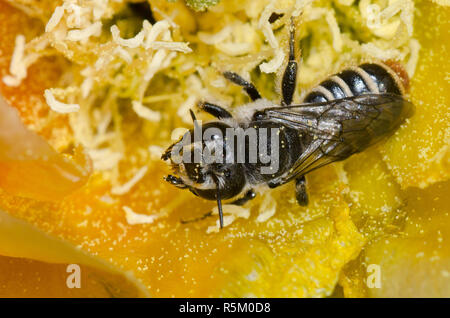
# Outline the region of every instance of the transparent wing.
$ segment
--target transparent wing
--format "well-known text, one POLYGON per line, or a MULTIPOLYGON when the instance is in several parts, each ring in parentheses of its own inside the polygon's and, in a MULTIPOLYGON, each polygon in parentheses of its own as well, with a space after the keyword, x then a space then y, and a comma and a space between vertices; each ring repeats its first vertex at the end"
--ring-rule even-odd
POLYGON ((303 139, 307 141, 301 156, 297 160, 288 174, 282 177, 277 183, 282 184, 287 182, 299 175, 303 175, 313 170, 335 161, 342 160, 354 154, 362 151, 395 131, 405 119, 411 116, 413 112, 413 106, 401 96, 392 94, 366 94, 357 96, 320 103, 305 104, 268 108, 261 111, 260 119, 273 121, 298 130, 303 139))

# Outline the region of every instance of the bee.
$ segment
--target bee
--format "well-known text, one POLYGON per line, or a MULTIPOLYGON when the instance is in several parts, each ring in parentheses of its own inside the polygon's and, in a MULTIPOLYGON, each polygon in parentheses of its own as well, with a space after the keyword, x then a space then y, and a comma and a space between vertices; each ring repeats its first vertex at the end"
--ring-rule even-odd
POLYGON ((179 141, 168 148, 161 158, 166 161, 170 160, 175 173, 167 176, 165 180, 176 187, 189 190, 196 195, 205 199, 217 201, 220 224, 223 228, 222 200, 234 199, 231 204, 242 205, 255 197, 255 188, 262 185, 274 188, 295 180, 296 199, 299 205, 304 206, 308 204, 305 175, 314 170, 334 162, 341 161, 372 146, 396 131, 403 122, 413 114, 414 107, 405 97, 405 84, 392 68, 380 62, 367 63, 346 69, 328 78, 307 92, 299 103, 293 103, 298 66, 295 56, 294 28, 291 24, 289 44, 289 59, 281 81, 281 103, 276 103, 263 98, 254 85, 234 72, 223 72, 224 77, 233 83, 241 86, 251 99, 250 103, 242 106, 231 112, 220 106, 206 102, 199 103, 199 108, 217 118, 199 127, 192 109, 191 114, 195 128, 186 133, 185 137, 194 135, 197 129, 203 134, 208 130, 214 129, 215 133, 190 144, 179 141), (229 138, 225 131, 229 129, 248 129, 253 128, 258 132, 256 140, 243 139, 243 147, 246 161, 237 162, 237 150, 226 146, 237 141, 235 137, 229 138), (174 160, 174 148, 180 149, 183 154, 195 155, 195 144, 202 149, 222 149, 219 155, 220 161, 212 162, 199 155, 197 163, 186 160, 174 160), (262 173, 263 167, 267 168, 267 161, 260 160, 260 156, 253 162, 249 161, 249 148, 256 146, 260 149, 266 147, 271 156, 275 154, 278 169, 270 172, 262 173), (276 134, 277 142, 271 141, 276 134))

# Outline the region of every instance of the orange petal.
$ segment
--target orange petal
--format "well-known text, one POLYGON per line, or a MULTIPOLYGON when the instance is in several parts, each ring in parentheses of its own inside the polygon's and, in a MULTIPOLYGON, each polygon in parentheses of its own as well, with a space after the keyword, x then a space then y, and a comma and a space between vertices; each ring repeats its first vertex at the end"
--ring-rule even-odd
POLYGON ((44 139, 26 128, 21 121, 16 110, 10 107, 0 96, 0 186, 12 194, 42 200, 56 200, 71 193, 85 184, 92 171, 92 166, 89 158, 80 147, 76 148, 73 156, 73 160, 56 152, 44 139))

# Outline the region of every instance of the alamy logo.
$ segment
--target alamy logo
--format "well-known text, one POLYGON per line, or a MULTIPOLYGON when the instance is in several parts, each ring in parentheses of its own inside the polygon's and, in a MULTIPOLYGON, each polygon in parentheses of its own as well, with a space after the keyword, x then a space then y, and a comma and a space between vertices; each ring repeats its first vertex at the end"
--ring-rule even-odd
POLYGON ((66 282, 67 287, 71 289, 74 288, 81 288, 81 269, 79 265, 75 264, 69 264, 66 269, 66 273, 72 273, 67 277, 66 282))
POLYGON ((196 120, 192 137, 190 131, 184 134, 181 141, 174 145, 171 151, 171 158, 174 164, 188 163, 211 164, 215 163, 222 164, 246 163, 255 164, 260 164, 260 174, 273 174, 277 172, 279 168, 279 140, 280 128, 255 128, 251 127, 244 129, 240 127, 236 128, 232 127, 225 128, 225 135, 223 130, 216 127, 210 127, 203 129, 201 121, 196 120))
POLYGON ((377 289, 381 288, 381 269, 380 265, 375 264, 371 264, 367 266, 367 272, 368 274, 366 283, 368 288, 377 288, 377 289))

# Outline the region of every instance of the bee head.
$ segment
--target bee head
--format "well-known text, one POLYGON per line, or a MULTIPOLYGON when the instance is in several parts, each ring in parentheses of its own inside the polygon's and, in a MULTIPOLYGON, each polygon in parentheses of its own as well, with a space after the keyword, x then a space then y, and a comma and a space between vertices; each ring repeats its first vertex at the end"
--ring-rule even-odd
POLYGON ((164 160, 170 160, 174 172, 178 177, 178 182, 174 184, 173 179, 167 180, 171 183, 181 188, 187 188, 197 195, 206 199, 215 200, 217 196, 217 190, 220 190, 222 199, 228 199, 233 197, 241 192, 245 184, 245 178, 242 164, 233 163, 234 155, 233 151, 227 148, 226 137, 226 129, 232 127, 222 122, 211 122, 201 126, 201 134, 196 133, 196 128, 187 132, 182 139, 168 148, 162 158, 164 160))
POLYGON ((176 176, 169 175, 165 180, 179 188, 188 189, 196 195, 208 200, 217 200, 220 207, 220 200, 232 198, 241 193, 246 183, 243 165, 234 162, 234 151, 227 148, 227 129, 232 127, 222 122, 210 122, 202 126, 196 125, 195 128, 187 132, 180 141, 176 142, 166 150, 162 157, 163 160, 170 160, 173 169, 176 176))

